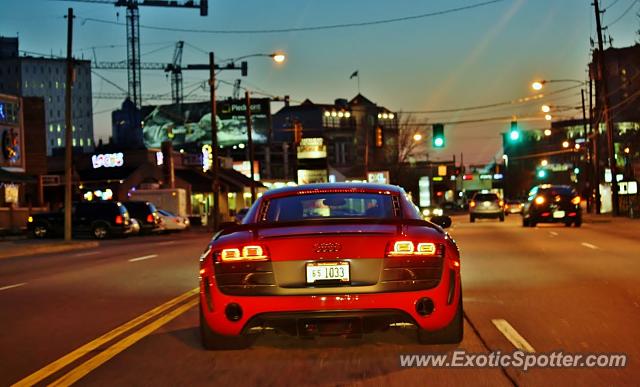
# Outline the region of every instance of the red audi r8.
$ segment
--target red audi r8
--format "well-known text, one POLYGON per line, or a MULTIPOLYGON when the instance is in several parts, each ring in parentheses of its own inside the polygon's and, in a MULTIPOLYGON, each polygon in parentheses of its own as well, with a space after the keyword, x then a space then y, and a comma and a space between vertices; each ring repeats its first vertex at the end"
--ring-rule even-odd
POLYGON ((355 336, 400 323, 411 323, 417 327, 417 338, 420 343, 459 343, 463 336, 463 317, 459 253, 455 241, 442 229, 452 224, 449 217, 432 218, 431 222, 425 221, 401 188, 389 185, 328 183, 290 187, 268 191, 251 207, 242 224, 225 228, 215 235, 200 260, 200 327, 203 346, 208 349, 237 348, 251 345, 252 332, 268 328, 296 335, 338 335, 355 336))

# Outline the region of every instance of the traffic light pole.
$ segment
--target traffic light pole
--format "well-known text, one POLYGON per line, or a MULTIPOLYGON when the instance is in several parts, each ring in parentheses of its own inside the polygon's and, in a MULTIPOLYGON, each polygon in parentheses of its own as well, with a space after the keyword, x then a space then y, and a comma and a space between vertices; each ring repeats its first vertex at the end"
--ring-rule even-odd
POLYGON ((220 189, 219 182, 219 164, 218 155, 217 126, 217 112, 216 95, 215 91, 216 87, 215 82, 215 70, 216 72, 214 53, 210 51, 209 56, 209 75, 211 114, 211 135, 212 159, 212 164, 211 169, 213 177, 212 181, 213 197, 213 209, 212 213, 213 221, 213 231, 216 232, 219 227, 219 193, 220 189))
POLYGON ((250 169, 251 189, 251 204, 255 203, 256 199, 256 189, 254 171, 254 149, 252 137, 252 123, 251 102, 250 95, 249 91, 245 91, 246 113, 246 117, 248 148, 250 169))
POLYGON ((72 150, 73 143, 72 130, 72 99, 73 65, 72 49, 73 27, 73 9, 69 7, 67 17, 67 54, 66 63, 67 67, 66 72, 65 97, 65 180, 64 237, 65 241, 71 241, 72 237, 72 150))

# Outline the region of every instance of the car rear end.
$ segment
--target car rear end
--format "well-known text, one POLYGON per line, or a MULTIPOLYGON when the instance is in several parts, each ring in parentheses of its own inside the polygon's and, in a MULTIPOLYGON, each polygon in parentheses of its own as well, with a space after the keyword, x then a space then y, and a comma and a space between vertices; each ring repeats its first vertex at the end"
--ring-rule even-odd
POLYGON ((577 227, 581 226, 582 222, 582 214, 580 205, 581 199, 572 187, 568 186, 542 186, 537 189, 533 195, 523 218, 525 225, 535 226, 538 223, 563 223, 567 226, 575 225, 577 227))
POLYGON ((215 238, 201 259, 200 279, 202 324, 219 337, 244 335, 258 329, 271 328, 295 335, 359 334, 398 323, 411 323, 426 331, 438 331, 452 322, 461 301, 458 251, 452 240, 439 228, 421 220, 418 210, 413 209, 413 219, 407 219, 402 212, 411 205, 400 193, 363 191, 346 193, 318 190, 311 192, 280 196, 264 195, 246 216, 254 218, 254 223, 242 225, 215 238), (351 203, 343 207, 342 199, 351 203), (320 204, 329 201, 329 208, 320 204))
POLYGON ((505 203, 504 209, 506 214, 517 214, 522 213, 523 208, 523 204, 521 201, 515 200, 510 200, 505 203))
POLYGON ((152 203, 143 201, 130 201, 124 203, 131 217, 136 219, 140 226, 140 234, 148 234, 160 231, 161 229, 161 222, 160 217, 156 208, 152 203))
POLYGON ((502 221, 504 220, 504 203, 496 193, 477 193, 469 203, 469 207, 470 221, 473 222, 479 218, 487 218, 498 219, 502 221))

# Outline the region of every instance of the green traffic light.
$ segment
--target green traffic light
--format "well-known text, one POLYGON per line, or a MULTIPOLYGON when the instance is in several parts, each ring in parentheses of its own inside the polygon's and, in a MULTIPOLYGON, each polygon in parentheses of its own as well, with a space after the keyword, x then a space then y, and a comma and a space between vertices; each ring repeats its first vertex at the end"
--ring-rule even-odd
POLYGON ((544 169, 542 169, 537 172, 537 176, 542 179, 546 177, 547 173, 544 169))
POLYGON ((440 148, 444 147, 445 143, 444 130, 444 125, 439 123, 433 125, 433 138, 432 143, 434 148, 440 148))
POLYGON ((511 140, 514 141, 515 141, 519 140, 520 136, 520 135, 519 131, 515 130, 511 130, 509 135, 511 140))
POLYGON ((444 146, 444 139, 440 137, 435 137, 433 143, 434 143, 434 147, 440 148, 444 146))

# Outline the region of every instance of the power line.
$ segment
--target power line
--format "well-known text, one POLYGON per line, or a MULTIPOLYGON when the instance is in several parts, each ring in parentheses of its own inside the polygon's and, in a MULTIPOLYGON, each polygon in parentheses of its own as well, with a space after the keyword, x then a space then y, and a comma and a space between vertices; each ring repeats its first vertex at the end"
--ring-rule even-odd
POLYGON ((638 0, 634 0, 624 12, 617 18, 613 21, 607 25, 607 28, 612 26, 625 17, 633 7, 635 5, 638 3, 638 0))
MULTIPOLYGON (((303 27, 296 27, 269 29, 237 30, 216 30, 190 29, 170 27, 140 25, 140 28, 155 30, 192 33, 223 34, 256 34, 279 33, 327 30, 335 29, 361 27, 375 25, 387 24, 414 20, 454 13, 485 6, 496 3, 506 1, 504 0, 490 0, 474 4, 416 15, 394 18, 361 22, 349 23, 303 27)), ((83 22, 92 22, 124 26, 124 23, 94 18, 82 18, 83 22)))

